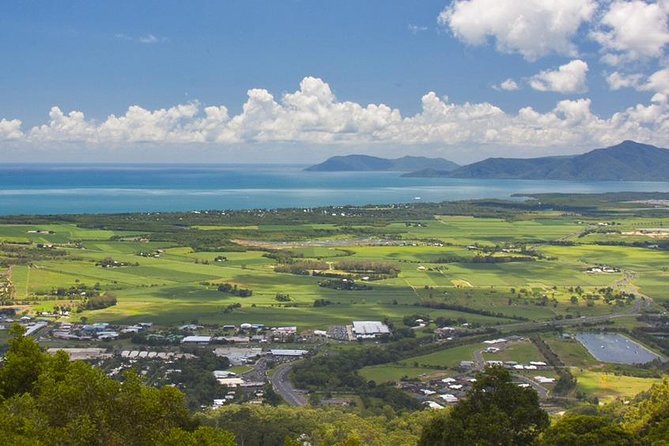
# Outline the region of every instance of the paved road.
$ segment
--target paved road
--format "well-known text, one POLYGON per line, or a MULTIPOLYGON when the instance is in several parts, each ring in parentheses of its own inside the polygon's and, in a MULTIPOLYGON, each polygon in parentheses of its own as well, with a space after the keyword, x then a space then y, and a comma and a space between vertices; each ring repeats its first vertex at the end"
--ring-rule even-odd
POLYGON ((523 375, 517 374, 512 374, 515 378, 531 386, 537 393, 540 399, 547 399, 549 395, 549 391, 547 388, 536 382, 530 378, 523 375))
POLYGON ((307 403, 307 399, 302 391, 296 389, 290 381, 289 376, 290 371, 295 363, 285 363, 280 365, 279 365, 270 380, 275 391, 291 406, 305 406, 307 403))
POLYGON ((485 367, 485 361, 483 357, 483 350, 479 350, 475 351, 474 356, 475 368, 480 371, 482 371, 485 367))
POLYGON ((585 317, 569 319, 556 320, 537 322, 520 322, 501 325, 493 327, 505 333, 511 332, 515 330, 539 330, 544 329, 549 330, 554 327, 560 327, 572 325, 578 325, 586 323, 598 323, 624 317, 637 317, 641 315, 641 313, 635 312, 633 308, 630 312, 623 312, 606 315, 585 317))

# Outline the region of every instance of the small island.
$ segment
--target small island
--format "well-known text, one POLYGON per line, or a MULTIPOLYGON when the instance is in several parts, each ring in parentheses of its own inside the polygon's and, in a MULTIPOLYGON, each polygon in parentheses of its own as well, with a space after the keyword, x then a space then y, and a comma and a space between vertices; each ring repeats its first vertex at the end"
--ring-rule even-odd
POLYGON ((433 158, 414 156, 406 156, 395 159, 388 159, 365 155, 348 155, 346 156, 334 156, 319 164, 308 167, 304 171, 323 172, 366 171, 387 171, 410 172, 428 168, 435 168, 444 171, 450 171, 459 168, 459 165, 451 161, 441 158, 433 158))

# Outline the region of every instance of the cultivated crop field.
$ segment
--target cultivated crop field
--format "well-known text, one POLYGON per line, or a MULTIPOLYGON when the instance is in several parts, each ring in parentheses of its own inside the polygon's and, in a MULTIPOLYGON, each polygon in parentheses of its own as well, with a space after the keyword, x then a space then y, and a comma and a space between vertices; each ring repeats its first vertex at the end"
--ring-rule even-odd
MULTIPOLYGON (((226 248, 219 250, 202 249, 202 243, 188 244, 186 240, 161 240, 160 233, 145 231, 83 227, 74 223, 22 224, 0 224, 0 237, 13 288, 12 299, 37 311, 48 311, 55 305, 75 305, 79 296, 57 296, 57 290, 85 285, 119 297, 115 307, 81 313, 91 321, 131 322, 146 319, 165 325, 195 320, 205 323, 236 323, 250 321, 274 325, 293 324, 303 328, 319 328, 356 319, 386 319, 400 325, 405 316, 416 314, 431 318, 443 317, 488 326, 524 319, 538 321, 564 317, 597 316, 635 310, 632 302, 603 300, 600 290, 606 288, 634 292, 637 299, 648 297, 659 303, 666 300, 669 258, 667 251, 638 246, 613 246, 590 243, 590 235, 578 237, 598 222, 553 212, 522 213, 511 219, 436 215, 431 219, 380 224, 315 223, 292 225, 258 221, 253 224, 193 224, 187 229, 191 234, 228 239, 226 248), (274 271, 279 265, 310 261, 326 264, 324 273, 366 284, 370 289, 337 289, 318 286, 325 278, 308 269, 299 274, 274 271), (365 281, 365 272, 352 274, 337 269, 338 263, 347 261, 390 264, 397 273, 365 281), (253 291, 251 296, 241 297, 216 290, 224 282, 253 291), (610 265, 616 272, 592 274, 585 270, 596 265, 610 265), (112 259, 122 266, 107 268, 98 266, 105 259, 112 259), (328 301, 327 307, 313 307, 318 298, 328 301), (277 302, 276 294, 288 294, 289 301, 277 302), (12 258, 12 249, 22 250, 23 258, 12 258), (224 313, 228 305, 240 303, 242 307, 224 313)), ((625 231, 649 225, 656 227, 669 224, 669 219, 621 218, 619 224, 625 231)), ((616 240, 624 241, 623 229, 616 240)))

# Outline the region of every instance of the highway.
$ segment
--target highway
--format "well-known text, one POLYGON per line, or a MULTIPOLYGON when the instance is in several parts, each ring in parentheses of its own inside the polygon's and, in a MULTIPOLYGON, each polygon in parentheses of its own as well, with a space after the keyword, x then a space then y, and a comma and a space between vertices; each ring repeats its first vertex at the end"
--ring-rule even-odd
POLYGON ((517 330, 528 331, 537 331, 550 330, 556 327, 563 327, 572 325, 591 324, 600 323, 619 318, 626 317, 639 317, 642 313, 636 312, 632 308, 632 312, 624 312, 605 315, 584 317, 569 319, 555 320, 536 322, 516 322, 493 327, 503 333, 512 333, 517 330))
POLYGON ((290 406, 303 406, 307 405, 307 399, 302 391, 295 388, 289 378, 289 374, 294 364, 295 363, 285 363, 278 366, 273 375, 269 378, 275 392, 279 394, 290 406))

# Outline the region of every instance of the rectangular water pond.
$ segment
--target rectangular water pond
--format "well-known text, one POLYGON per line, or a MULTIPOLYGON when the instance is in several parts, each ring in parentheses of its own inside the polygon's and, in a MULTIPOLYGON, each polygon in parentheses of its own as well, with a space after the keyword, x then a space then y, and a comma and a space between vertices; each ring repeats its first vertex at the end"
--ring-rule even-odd
POLYGON ((645 364, 661 357, 640 344, 620 334, 581 333, 576 335, 576 339, 599 361, 607 363, 624 364, 645 364))

